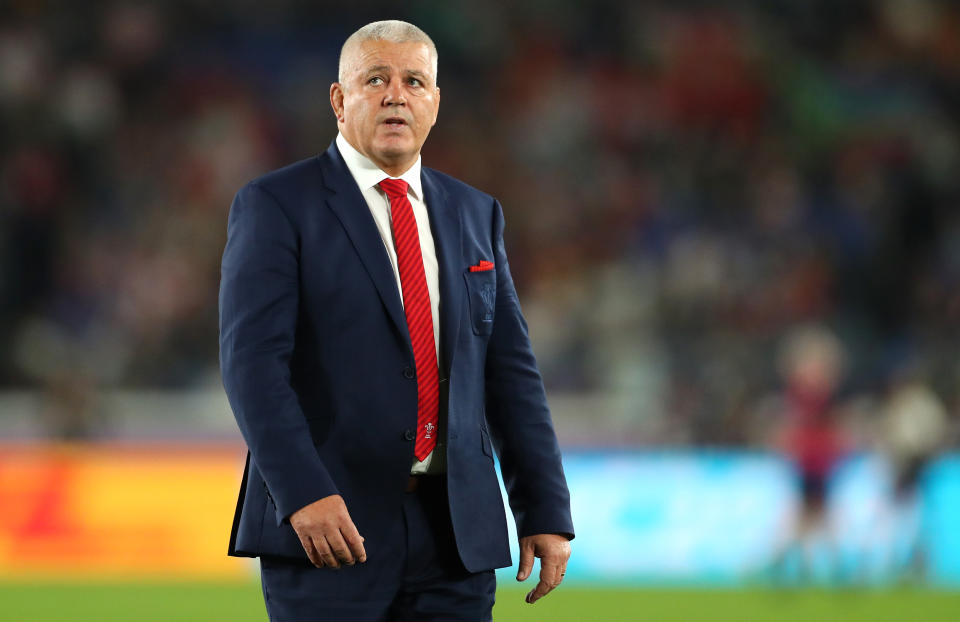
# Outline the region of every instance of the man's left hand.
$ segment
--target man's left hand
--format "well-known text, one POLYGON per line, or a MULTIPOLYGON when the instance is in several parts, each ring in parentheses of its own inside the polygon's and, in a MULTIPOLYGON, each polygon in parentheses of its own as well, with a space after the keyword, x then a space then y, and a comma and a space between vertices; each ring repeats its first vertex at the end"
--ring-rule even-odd
POLYGON ((555 534, 539 534, 520 538, 520 560, 517 581, 524 581, 529 577, 533 569, 534 557, 541 558, 540 580, 537 586, 526 595, 526 602, 532 604, 558 586, 563 580, 571 551, 569 542, 566 537, 555 534))

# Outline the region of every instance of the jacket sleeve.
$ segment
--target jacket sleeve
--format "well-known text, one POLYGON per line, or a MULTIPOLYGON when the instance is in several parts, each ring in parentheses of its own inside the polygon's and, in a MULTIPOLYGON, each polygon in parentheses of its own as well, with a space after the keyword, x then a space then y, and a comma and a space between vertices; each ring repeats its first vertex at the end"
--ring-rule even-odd
POLYGON ((566 534, 572 540, 574 533, 570 511, 570 501, 558 443, 551 418, 542 381, 531 346, 526 322, 522 314, 506 256, 503 240, 504 221, 500 203, 494 200, 493 213, 493 242, 497 287, 493 330, 489 341, 485 366, 486 390, 486 416, 499 458, 504 481, 520 537, 544 533, 566 534))
POLYGON ((295 511, 319 499, 338 492, 315 448, 297 396, 291 384, 290 360, 294 349, 299 297, 299 242, 295 229, 277 200, 254 181, 240 190, 231 205, 228 224, 228 237, 222 261, 219 299, 221 372, 226 393, 244 439, 275 503, 277 524, 282 524, 295 511))

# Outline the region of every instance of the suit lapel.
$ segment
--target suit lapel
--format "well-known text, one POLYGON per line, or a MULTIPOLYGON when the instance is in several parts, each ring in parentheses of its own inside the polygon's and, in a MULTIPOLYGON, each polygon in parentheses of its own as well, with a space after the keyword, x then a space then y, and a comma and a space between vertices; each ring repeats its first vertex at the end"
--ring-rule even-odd
POLYGON ((441 353, 440 368, 441 377, 448 378, 452 365, 459 328, 462 294, 462 286, 460 274, 462 267, 462 250, 460 210, 456 204, 451 201, 446 191, 437 181, 434 174, 428 169, 424 168, 421 173, 422 185, 436 248, 439 268, 441 353))
POLYGON ((341 222, 376 288, 388 314, 402 335, 410 342, 409 333, 395 277, 382 239, 364 198, 334 143, 320 156, 325 186, 334 193, 325 200, 341 222))

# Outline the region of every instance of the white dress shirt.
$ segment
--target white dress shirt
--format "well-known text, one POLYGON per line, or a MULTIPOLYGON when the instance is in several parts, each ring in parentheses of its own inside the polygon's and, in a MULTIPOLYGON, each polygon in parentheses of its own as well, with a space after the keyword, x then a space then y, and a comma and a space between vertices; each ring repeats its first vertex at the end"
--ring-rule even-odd
MULTIPOLYGON (((408 194, 417 226, 426 281, 431 307, 436 353, 439 361, 439 277, 437 257, 426 205, 423 196, 421 178, 421 160, 419 156, 413 165, 399 177, 392 177, 383 171, 351 145, 338 133, 336 145, 365 200, 379 232, 391 264, 400 296, 403 305, 402 287, 392 230, 391 204, 388 198, 378 185, 384 178, 400 179, 408 183, 408 194)), ((443 472, 445 459, 443 443, 443 430, 438 430, 437 446, 422 462, 415 458, 411 470, 413 474, 443 472)), ((440 404, 442 410, 446 404, 440 404)))

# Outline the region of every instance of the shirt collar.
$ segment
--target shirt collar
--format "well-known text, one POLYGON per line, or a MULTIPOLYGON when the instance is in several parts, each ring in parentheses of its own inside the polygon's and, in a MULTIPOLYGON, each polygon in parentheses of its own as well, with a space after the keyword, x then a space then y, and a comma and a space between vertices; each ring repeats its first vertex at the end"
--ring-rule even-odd
POLYGON ((354 148, 339 132, 336 138, 336 144, 352 176, 362 192, 376 185, 386 177, 401 179, 407 183, 415 198, 423 201, 421 178, 421 158, 419 154, 414 164, 408 170, 398 177, 392 177, 379 168, 369 159, 354 148))

